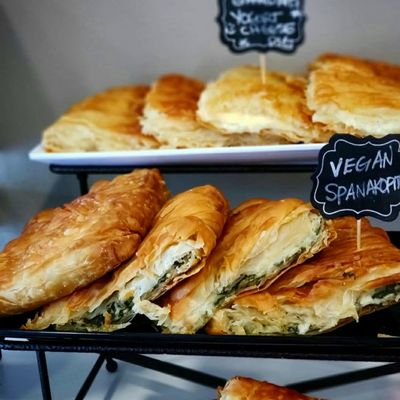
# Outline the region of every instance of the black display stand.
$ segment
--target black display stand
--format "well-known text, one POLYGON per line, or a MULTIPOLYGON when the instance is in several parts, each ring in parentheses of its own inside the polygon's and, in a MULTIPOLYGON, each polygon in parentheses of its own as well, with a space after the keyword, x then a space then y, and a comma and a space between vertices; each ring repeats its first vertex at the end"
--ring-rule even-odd
MULTIPOLYGON (((400 306, 395 306, 374 314, 364 317, 359 324, 353 324, 326 335, 310 337, 217 336, 203 334, 185 335, 160 334, 146 327, 133 328, 109 334, 101 333, 83 333, 40 331, 26 331, 15 329, 22 324, 24 316, 7 319, 0 322, 0 349, 36 351, 43 399, 47 400, 51 399, 51 389, 46 362, 45 351, 76 352, 87 352, 99 354, 98 358, 75 398, 84 399, 104 361, 108 372, 117 371, 116 359, 161 372, 213 388, 224 385, 225 379, 152 358, 141 354, 176 354, 239 357, 251 357, 328 360, 373 361, 388 362, 382 366, 290 384, 289 387, 305 392, 351 383, 400 372, 400 340, 398 327, 400 326, 400 306), (395 337, 381 338, 377 334, 389 331, 395 337)), ((155 166, 163 173, 217 173, 314 172, 315 165, 177 165, 155 166)), ((81 194, 88 193, 88 176, 92 174, 117 174, 130 172, 138 166, 70 166, 50 165, 50 171, 60 174, 75 174, 79 182, 81 194)), ((400 233, 391 233, 391 239, 396 245, 400 245, 400 233)))

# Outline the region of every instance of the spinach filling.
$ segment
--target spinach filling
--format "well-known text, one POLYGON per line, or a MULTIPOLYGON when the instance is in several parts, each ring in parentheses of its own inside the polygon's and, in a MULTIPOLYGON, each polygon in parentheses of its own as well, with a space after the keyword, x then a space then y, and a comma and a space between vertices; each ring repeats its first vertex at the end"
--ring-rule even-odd
MULTIPOLYGON (((258 286, 266 280, 265 276, 258 276, 254 274, 249 275, 241 274, 233 283, 225 287, 224 287, 222 291, 218 293, 218 297, 214 304, 217 307, 221 306, 225 300, 239 292, 248 287, 258 286)), ((290 265, 295 262, 303 254, 306 249, 302 246, 298 251, 279 262, 274 265, 273 272, 279 272, 283 268, 290 265)))
POLYGON ((78 330, 85 330, 88 328, 98 328, 103 326, 105 322, 104 314, 108 314, 110 317, 111 324, 123 324, 131 321, 136 314, 132 311, 133 303, 133 297, 130 298, 124 301, 119 301, 117 292, 107 299, 97 308, 92 312, 85 315, 82 319, 75 321, 71 321, 62 327, 65 329, 78 330))
POLYGON ((305 252, 306 248, 304 247, 302 247, 295 253, 291 255, 279 262, 274 265, 274 270, 278 270, 283 268, 281 267, 285 267, 288 266, 297 261, 300 256, 305 252))
POLYGON ((258 286, 262 282, 263 278, 254 274, 250 275, 241 274, 233 283, 229 285, 224 287, 221 292, 218 293, 218 297, 214 304, 218 307, 221 305, 233 295, 250 286, 258 286))
MULTIPOLYGON (((88 328, 96 329, 102 327, 105 323, 105 314, 109 314, 109 322, 112 324, 124 324, 129 322, 134 318, 136 314, 133 310, 134 298, 131 297, 122 302, 119 298, 118 293, 114 293, 92 312, 85 315, 82 319, 75 321, 71 321, 62 327, 63 329, 80 330, 85 330, 88 328)), ((156 285, 141 298, 146 299, 158 295, 158 292, 161 291, 165 282, 170 281, 177 273, 180 267, 187 263, 191 257, 191 253, 187 253, 182 257, 174 262, 171 266, 158 281, 156 285)), ((200 259, 196 256, 196 260, 200 259)))
POLYGON ((399 283, 395 283, 376 289, 372 295, 373 300, 374 299, 382 299, 391 294, 396 294, 400 293, 400 285, 399 283))

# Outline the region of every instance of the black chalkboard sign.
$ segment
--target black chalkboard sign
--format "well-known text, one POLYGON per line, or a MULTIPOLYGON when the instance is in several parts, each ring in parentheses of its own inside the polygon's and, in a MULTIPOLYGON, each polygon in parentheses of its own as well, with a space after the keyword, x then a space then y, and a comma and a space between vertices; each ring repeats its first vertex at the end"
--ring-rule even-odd
POLYGON ((303 11, 304 5, 304 0, 219 0, 219 13, 217 20, 220 26, 220 37, 222 42, 227 45, 232 52, 239 53, 251 50, 257 50, 261 52, 276 51, 284 53, 293 53, 302 41, 304 36, 303 31, 305 16, 303 11))
POLYGON ((319 163, 316 171, 312 178, 313 184, 311 195, 311 201, 314 207, 318 209, 325 218, 334 218, 339 216, 350 215, 359 218, 366 216, 372 216, 385 221, 392 221, 397 217, 400 206, 400 134, 388 135, 380 139, 369 136, 365 138, 359 138, 349 135, 336 134, 332 137, 327 145, 322 148, 319 154, 319 163))

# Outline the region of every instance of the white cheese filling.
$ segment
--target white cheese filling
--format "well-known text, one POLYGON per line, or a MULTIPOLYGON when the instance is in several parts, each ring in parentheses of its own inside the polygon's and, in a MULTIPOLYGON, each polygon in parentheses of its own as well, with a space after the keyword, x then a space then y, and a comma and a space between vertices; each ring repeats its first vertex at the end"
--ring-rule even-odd
POLYGON ((133 293, 136 299, 140 300, 149 296, 153 290, 159 284, 162 279, 166 285, 175 277, 189 270, 199 262, 200 256, 201 243, 188 240, 171 246, 158 257, 154 263, 152 268, 142 268, 138 273, 125 287, 120 293, 123 299, 129 293, 133 293))

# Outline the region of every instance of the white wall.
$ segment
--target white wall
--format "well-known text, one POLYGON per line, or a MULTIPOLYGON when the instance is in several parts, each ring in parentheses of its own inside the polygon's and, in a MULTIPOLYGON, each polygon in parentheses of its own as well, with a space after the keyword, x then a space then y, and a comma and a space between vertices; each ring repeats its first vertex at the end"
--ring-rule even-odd
MULTIPOLYGON (((49 124, 72 103, 89 94, 108 86, 137 82, 150 82, 160 74, 171 71, 180 72, 206 79, 214 78, 221 70, 235 64, 257 62, 257 54, 233 55, 219 42, 217 25, 214 20, 217 13, 215 0, 42 0, 38 1, 16 0, 0 0, 0 247, 17 234, 25 221, 39 209, 64 203, 79 193, 73 177, 52 175, 45 166, 27 161, 27 151, 39 141, 42 129, 49 124)), ((268 54, 269 68, 302 72, 314 57, 324 51, 343 52, 400 63, 398 40, 400 36, 400 5, 398 0, 307 0, 306 40, 294 56, 268 54)), ((233 204, 249 196, 266 196, 270 197, 293 196, 308 198, 310 187, 309 175, 305 174, 288 176, 264 174, 260 175, 222 176, 172 176, 168 178, 171 188, 175 192, 200 183, 208 182, 217 184, 225 191, 233 204)))

